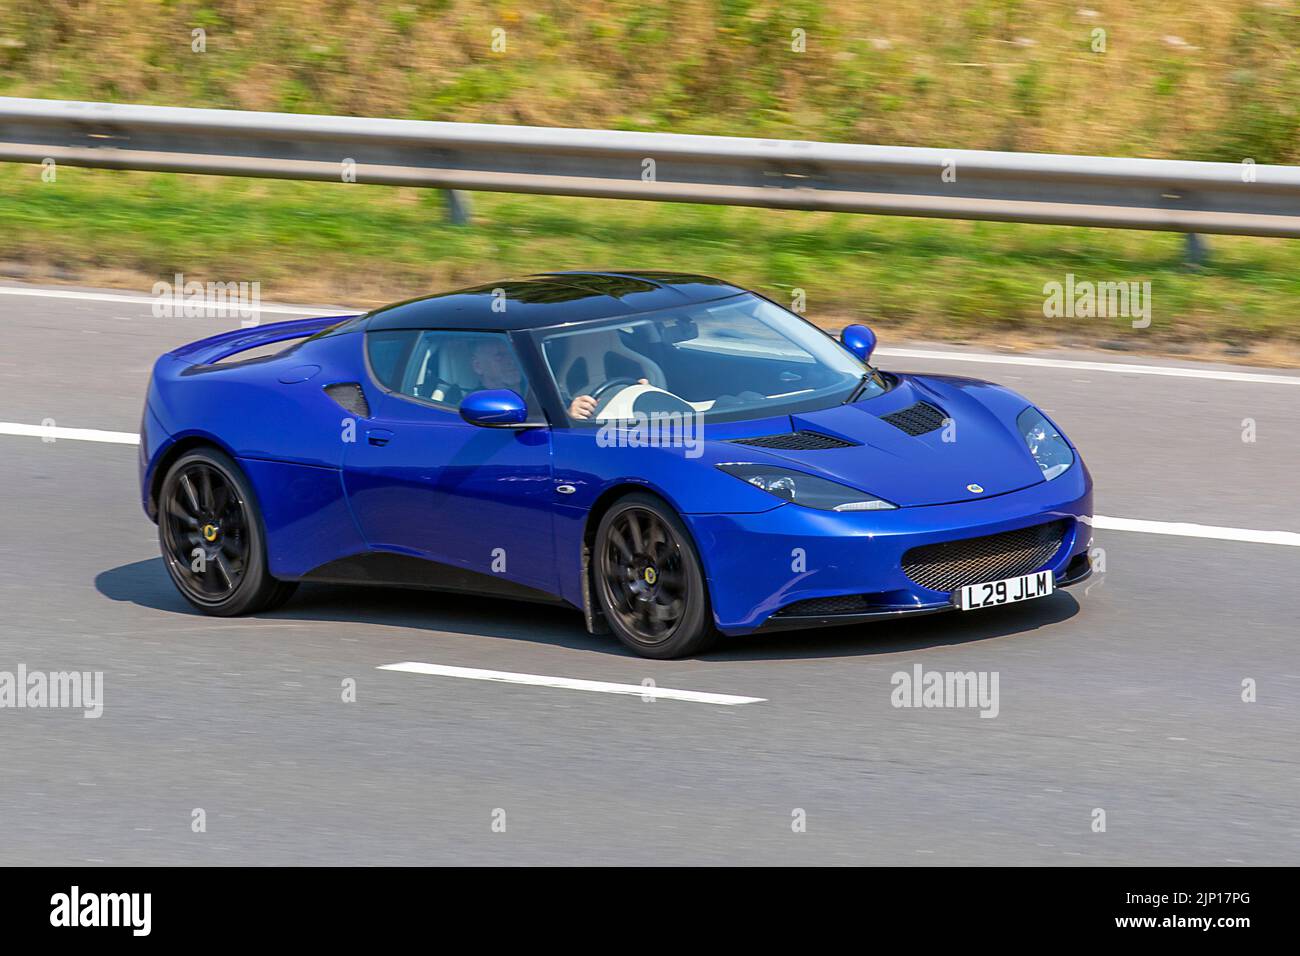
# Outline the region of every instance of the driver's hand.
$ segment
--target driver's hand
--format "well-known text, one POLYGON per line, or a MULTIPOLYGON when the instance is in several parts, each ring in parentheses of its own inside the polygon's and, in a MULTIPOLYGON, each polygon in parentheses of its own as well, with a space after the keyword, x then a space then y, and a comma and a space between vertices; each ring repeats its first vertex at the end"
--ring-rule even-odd
MULTIPOLYGON (((591 395, 579 395, 573 399, 569 407, 569 413, 571 417, 582 420, 589 418, 594 411, 598 403, 591 395)), ((640 378, 637 383, 644 385, 650 384, 646 378, 640 378)))
POLYGON ((585 419, 589 418, 596 408, 597 403, 595 399, 588 395, 579 395, 572 400, 568 410, 570 416, 576 419, 585 419))

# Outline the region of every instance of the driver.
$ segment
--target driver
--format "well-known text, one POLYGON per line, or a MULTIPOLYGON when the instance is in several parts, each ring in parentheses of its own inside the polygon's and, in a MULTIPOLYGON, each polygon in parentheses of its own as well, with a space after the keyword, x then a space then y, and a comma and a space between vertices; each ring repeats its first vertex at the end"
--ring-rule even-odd
MULTIPOLYGON (((572 418, 582 420, 589 419, 597 407, 598 401, 589 394, 580 394, 573 399, 568 409, 569 414, 572 418)), ((638 379, 638 384, 648 385, 649 381, 645 378, 638 379)))
POLYGON ((483 389, 510 389, 518 391, 523 381, 523 373, 512 351, 505 342, 495 338, 476 342, 471 358, 471 367, 480 380, 483 389))
MULTIPOLYGON (((523 382, 523 373, 512 350, 501 340, 494 338, 476 342, 471 357, 471 366, 484 389, 511 389, 517 391, 523 382)), ((583 420, 590 418, 597 406, 597 400, 587 393, 575 397, 570 404, 568 411, 573 418, 583 420)), ((648 379, 640 378, 639 384, 649 384, 648 379)))

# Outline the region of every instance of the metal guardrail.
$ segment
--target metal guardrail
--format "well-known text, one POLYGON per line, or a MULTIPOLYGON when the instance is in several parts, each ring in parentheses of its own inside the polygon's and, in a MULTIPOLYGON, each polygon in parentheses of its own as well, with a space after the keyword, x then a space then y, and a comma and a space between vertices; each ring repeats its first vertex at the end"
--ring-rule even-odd
POLYGON ((954 150, 667 134, 525 127, 0 98, 0 160, 90 167, 594 197, 1240 235, 1300 237, 1300 167, 954 150))

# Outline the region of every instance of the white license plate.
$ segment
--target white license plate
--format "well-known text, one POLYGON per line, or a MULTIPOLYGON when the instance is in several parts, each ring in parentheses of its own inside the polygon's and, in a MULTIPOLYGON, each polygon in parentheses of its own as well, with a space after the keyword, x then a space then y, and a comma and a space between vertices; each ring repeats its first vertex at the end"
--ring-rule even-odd
POLYGON ((1042 597, 1052 594, 1054 590, 1054 577, 1052 571, 1043 571, 997 581, 974 584, 961 588, 959 595, 959 608, 964 611, 1008 604, 1042 597))

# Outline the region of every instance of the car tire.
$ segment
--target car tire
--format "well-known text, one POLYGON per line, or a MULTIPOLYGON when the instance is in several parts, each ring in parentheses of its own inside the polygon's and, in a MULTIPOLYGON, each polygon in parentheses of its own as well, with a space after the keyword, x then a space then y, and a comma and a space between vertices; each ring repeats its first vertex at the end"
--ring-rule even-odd
POLYGON ((700 558, 685 524, 667 503, 653 495, 636 491, 616 501, 601 518, 595 535, 592 564, 594 591, 608 625, 623 644, 641 656, 657 659, 679 658, 702 652, 715 638, 707 587, 700 558))
POLYGON ((278 580, 269 574, 263 521, 253 486, 232 458, 216 448, 199 448, 182 455, 172 464, 162 482, 158 499, 158 530, 164 565, 181 595, 194 607, 213 616, 235 616, 273 609, 291 598, 298 583, 278 580))

